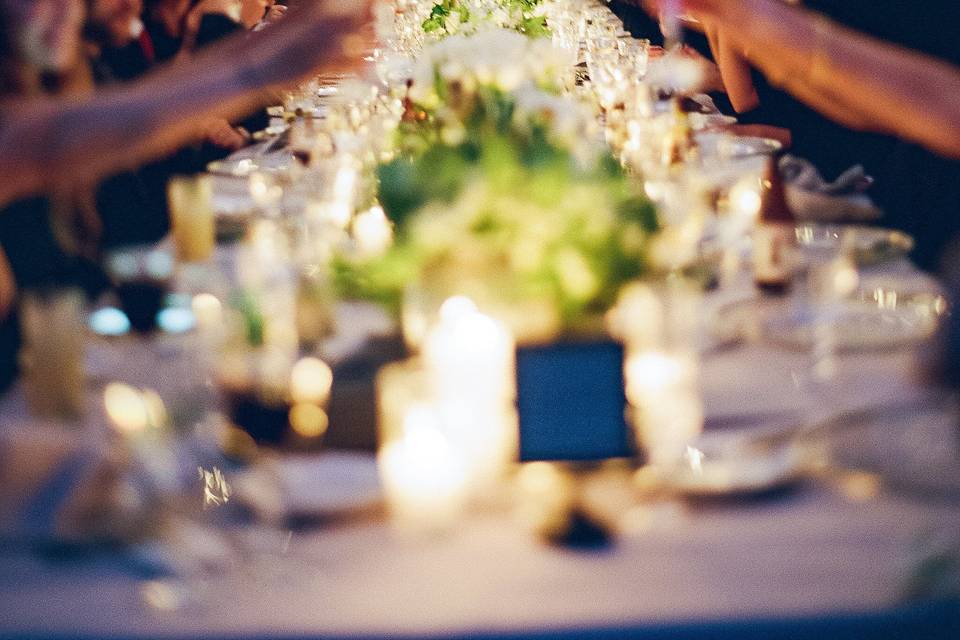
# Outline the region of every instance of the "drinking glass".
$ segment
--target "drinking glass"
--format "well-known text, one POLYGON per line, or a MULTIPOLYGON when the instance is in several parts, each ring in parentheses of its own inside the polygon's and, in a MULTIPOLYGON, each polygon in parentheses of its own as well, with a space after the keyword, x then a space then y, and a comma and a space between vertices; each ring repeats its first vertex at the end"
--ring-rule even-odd
POLYGON ((212 201, 212 180, 209 175, 191 177, 185 176, 173 177, 168 184, 167 191, 174 243, 179 261, 185 263, 194 263, 207 261, 212 256, 215 242, 215 225, 212 201))
POLYGON ((84 307, 83 295, 78 289, 65 289, 46 291, 28 291, 21 296, 20 314, 23 342, 20 358, 24 388, 31 412, 34 416, 70 420, 77 419, 82 414, 84 373, 83 357, 85 328, 83 323, 84 307))

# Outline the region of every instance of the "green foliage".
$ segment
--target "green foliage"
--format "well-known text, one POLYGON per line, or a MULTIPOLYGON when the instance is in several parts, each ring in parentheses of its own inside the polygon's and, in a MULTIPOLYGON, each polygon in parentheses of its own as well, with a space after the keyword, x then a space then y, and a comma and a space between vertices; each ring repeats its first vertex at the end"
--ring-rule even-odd
POLYGON ((545 17, 533 15, 542 0, 478 0, 473 3, 475 10, 471 11, 469 3, 462 0, 441 0, 431 7, 431 12, 421 25, 425 33, 442 36, 461 31, 466 26, 474 25, 479 22, 492 21, 495 9, 500 9, 508 18, 508 23, 497 25, 526 34, 531 37, 547 37, 551 35, 545 17), (456 15, 456 23, 450 22, 456 15))
POLYGON ((257 298, 251 292, 241 290, 234 294, 231 305, 239 311, 243 322, 245 338, 248 345, 252 347, 262 346, 264 342, 265 320, 257 298))
POLYGON ((384 256, 360 263, 342 258, 335 263, 335 279, 342 295, 374 300, 398 312, 404 288, 411 282, 468 280, 486 283, 506 305, 532 300, 549 304, 564 327, 571 328, 613 306, 621 286, 646 272, 646 239, 658 228, 652 204, 628 182, 616 161, 605 158, 582 167, 568 150, 551 139, 548 124, 533 117, 519 118, 510 95, 485 86, 467 119, 462 139, 455 144, 443 144, 436 119, 411 124, 400 134, 417 138, 400 146, 408 151, 379 168, 380 201, 395 227, 396 243, 384 256))
POLYGON ((443 0, 434 5, 429 16, 421 25, 425 33, 433 33, 447 30, 447 20, 456 12, 460 23, 466 23, 470 21, 471 15, 467 7, 457 0, 443 0))

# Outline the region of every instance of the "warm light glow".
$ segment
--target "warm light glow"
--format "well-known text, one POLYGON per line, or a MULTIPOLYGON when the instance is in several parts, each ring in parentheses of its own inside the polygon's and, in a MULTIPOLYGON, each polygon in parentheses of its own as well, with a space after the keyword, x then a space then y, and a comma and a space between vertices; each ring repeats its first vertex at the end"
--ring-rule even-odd
POLYGON ((685 458, 694 474, 699 475, 703 474, 703 461, 705 457, 704 453, 695 447, 687 445, 686 449, 685 458))
POLYGON ((149 426, 154 427, 160 427, 166 425, 168 418, 166 408, 161 398, 157 392, 150 389, 146 389, 141 392, 142 396, 142 400, 145 408, 149 426))
POLYGON ((333 373, 329 366, 321 360, 311 357, 305 357, 298 361, 294 366, 291 372, 291 381, 290 386, 292 399, 298 403, 324 404, 330 396, 333 380, 333 373))
POLYGON ((150 423, 149 409, 142 393, 133 387, 122 383, 115 382, 107 385, 104 392, 104 403, 107 414, 114 427, 120 432, 131 434, 144 430, 150 423))
POLYGON ((193 296, 191 305, 197 327, 202 330, 209 330, 220 326, 222 322, 222 305, 219 299, 215 296, 209 293, 200 293, 193 296))
POLYGON ((521 467, 517 478, 520 488, 525 492, 537 495, 549 495, 560 491, 564 484, 562 476, 554 464, 540 461, 526 464, 521 467))
POLYGON ((357 215, 353 221, 352 228, 354 238, 361 253, 368 255, 379 255, 388 248, 392 242, 393 236, 392 226, 383 209, 378 205, 357 215))
POLYGON ((352 202, 354 194, 357 176, 357 172, 351 167, 341 167, 337 172, 334 183, 333 190, 334 199, 339 202, 348 203, 352 202))
POLYGON ((441 306, 439 312, 440 318, 442 323, 456 322, 469 315, 479 313, 476 304, 469 298, 465 296, 454 296, 444 301, 441 306))
POLYGON ((859 282, 859 275, 856 266, 852 261, 844 261, 835 271, 833 275, 833 289, 836 295, 840 297, 845 297, 850 295, 857 289, 859 282))
POLYGON ((222 472, 218 467, 214 466, 211 471, 198 466, 199 477, 203 486, 202 489, 202 501, 205 508, 212 506, 222 506, 228 502, 232 494, 232 490, 230 486, 222 472))
POLYGON ((849 500, 855 502, 865 502, 876 498, 880 495, 882 488, 882 483, 880 477, 875 474, 867 472, 852 471, 843 475, 840 479, 840 489, 843 495, 849 500))
POLYGON ((252 173, 249 178, 248 188, 251 196, 256 204, 262 207, 276 204, 282 197, 282 188, 275 184, 274 180, 269 175, 262 173, 252 173))
POLYGON ((761 196, 755 180, 748 181, 740 181, 731 188, 729 195, 731 213, 739 217, 755 219, 759 213, 761 206, 761 196))
POLYGON ((440 305, 440 320, 427 336, 422 350, 429 390, 442 421, 439 427, 466 469, 472 490, 482 491, 484 486, 491 486, 503 474, 509 461, 515 457, 517 437, 515 413, 511 405, 515 395, 513 376, 513 339, 504 324, 478 311, 473 301, 463 296, 453 296, 440 305))
POLYGON ((466 363, 466 358, 477 357, 488 361, 499 356, 505 346, 510 340, 505 328, 497 321, 478 311, 476 306, 470 299, 463 296, 455 296, 442 303, 440 310, 440 322, 428 338, 425 350, 428 360, 435 362, 458 360, 466 363))
POLYGON ((659 352, 643 352, 629 357, 625 366, 627 398, 634 409, 638 440, 645 449, 652 464, 666 468, 679 464, 684 457, 694 467, 703 462, 699 452, 688 445, 702 432, 704 418, 701 398, 697 382, 696 358, 688 354, 671 354, 659 352))
POLYGON ((628 394, 631 398, 631 402, 642 402, 644 399, 657 396, 670 387, 674 386, 681 382, 687 373, 684 364, 677 358, 658 352, 649 352, 630 357, 627 363, 628 394))
POLYGON ((323 435, 326 431, 328 427, 329 421, 327 414, 322 408, 314 404, 306 403, 298 403, 293 406, 289 413, 289 421, 293 431, 303 438, 317 438, 323 435))
POLYGON ((349 225, 352 214, 351 206, 345 202, 338 201, 329 204, 326 208, 326 217, 331 223, 340 228, 345 228, 349 225))
POLYGON ((446 527, 453 524, 461 509, 465 498, 466 476, 463 465, 454 454, 440 429, 439 419, 431 408, 423 405, 409 408, 404 420, 402 437, 382 447, 378 457, 379 467, 391 510, 397 518, 397 522, 402 528, 426 530, 446 527))

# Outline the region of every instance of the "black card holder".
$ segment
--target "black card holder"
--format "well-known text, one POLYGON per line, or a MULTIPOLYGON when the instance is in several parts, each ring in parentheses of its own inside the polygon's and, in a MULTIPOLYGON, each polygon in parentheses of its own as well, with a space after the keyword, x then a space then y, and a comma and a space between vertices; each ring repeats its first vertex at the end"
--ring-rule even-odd
POLYGON ((633 456, 635 452, 634 439, 626 418, 626 399, 623 374, 624 346, 614 341, 571 342, 519 347, 516 356, 518 410, 520 431, 520 460, 525 462, 538 460, 587 462, 633 456))

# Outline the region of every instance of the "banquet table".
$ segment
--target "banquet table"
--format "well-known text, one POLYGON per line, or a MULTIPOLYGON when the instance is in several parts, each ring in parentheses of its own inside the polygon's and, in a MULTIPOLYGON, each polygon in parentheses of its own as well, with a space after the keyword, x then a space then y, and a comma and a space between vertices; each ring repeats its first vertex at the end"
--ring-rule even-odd
MULTIPOLYGON (((453 637, 569 637, 734 638, 753 637, 946 638, 960 635, 960 608, 955 601, 908 597, 907 586, 924 537, 960 532, 960 504, 955 495, 935 496, 871 482, 855 474, 827 473, 779 492, 749 499, 698 502, 672 498, 636 500, 624 486, 603 490, 610 509, 617 512, 617 534, 610 548, 586 551, 546 545, 507 504, 474 513, 444 535, 417 537, 395 531, 379 504, 339 517, 277 527, 254 523, 225 525, 232 552, 214 564, 179 575, 160 572, 143 561, 143 550, 101 549, 79 553, 56 553, 22 544, 0 543, 0 638, 174 638, 453 637)), ((789 426, 827 400, 834 411, 863 412, 874 431, 852 437, 854 448, 897 438, 918 415, 937 412, 939 397, 916 382, 916 352, 912 347, 843 355, 829 400, 798 391, 797 378, 809 368, 809 355, 750 339, 704 353, 702 379, 707 430, 789 426)), ((19 387, 0 401, 3 431, 29 428, 30 419, 19 387)), ((904 260, 864 276, 936 286, 904 260)), ((145 361, 128 350, 145 346, 113 341, 110 374, 123 378, 118 368, 143 367, 145 361)), ((373 468, 373 453, 351 453, 373 468)), ((712 294, 708 306, 727 302, 721 294, 712 294)), ((91 389, 91 407, 99 402, 99 389, 91 389)))

